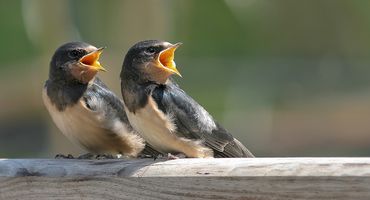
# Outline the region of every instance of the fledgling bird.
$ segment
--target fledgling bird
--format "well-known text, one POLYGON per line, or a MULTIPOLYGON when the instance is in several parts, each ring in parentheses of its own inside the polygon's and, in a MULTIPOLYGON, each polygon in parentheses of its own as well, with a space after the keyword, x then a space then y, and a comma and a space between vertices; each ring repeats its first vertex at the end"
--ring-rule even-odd
POLYGON ((211 157, 253 157, 249 150, 213 119, 211 115, 201 106, 181 89, 170 77, 173 73, 181 76, 175 65, 174 58, 174 52, 181 43, 173 44, 167 42, 154 40, 148 40, 139 42, 130 48, 125 56, 120 76, 121 78, 121 87, 126 113, 131 124, 138 132, 153 148, 162 153, 177 154, 185 154, 186 157, 202 158, 211 157))
POLYGON ((55 52, 51 60, 50 65, 49 78, 46 82, 43 91, 43 100, 45 105, 55 124, 65 136, 73 142, 79 145, 91 153, 99 155, 104 154, 119 154, 131 157, 135 157, 145 148, 145 142, 133 129, 129 123, 121 100, 111 91, 107 87, 99 78, 95 77, 98 71, 106 71, 99 62, 99 58, 104 48, 97 48, 89 44, 81 42, 70 42, 59 47, 55 52))

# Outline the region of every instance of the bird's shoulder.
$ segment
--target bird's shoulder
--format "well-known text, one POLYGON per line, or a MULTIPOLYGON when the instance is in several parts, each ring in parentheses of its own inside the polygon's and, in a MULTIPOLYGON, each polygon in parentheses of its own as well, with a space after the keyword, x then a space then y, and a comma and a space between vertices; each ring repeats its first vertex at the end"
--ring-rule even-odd
POLYGON ((123 104, 120 98, 115 95, 97 76, 90 85, 89 83, 89 85, 87 89, 83 95, 81 100, 83 100, 92 111, 98 111, 99 109, 103 109, 104 111, 104 107, 110 109, 121 111, 123 110, 123 104))
POLYGON ((126 113, 125 113, 123 104, 122 100, 113 93, 97 76, 88 87, 80 100, 85 104, 86 108, 94 112, 99 113, 103 115, 107 118, 119 118, 123 122, 129 125, 126 113))

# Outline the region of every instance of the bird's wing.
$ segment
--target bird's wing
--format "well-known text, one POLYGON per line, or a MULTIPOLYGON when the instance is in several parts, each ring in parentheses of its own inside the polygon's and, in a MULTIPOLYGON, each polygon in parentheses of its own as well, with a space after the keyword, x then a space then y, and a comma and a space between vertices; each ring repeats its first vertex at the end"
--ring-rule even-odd
MULTIPOLYGON (((100 79, 96 77, 92 84, 88 87, 82 98, 87 108, 102 115, 102 119, 105 119, 106 123, 114 123, 118 119, 123 123, 124 123, 129 131, 132 131, 133 129, 129 123, 126 113, 125 113, 122 100, 120 99, 111 91, 108 88, 100 79)), ((110 124, 105 124, 108 125, 110 124)))
POLYGON ((170 116, 175 124, 177 129, 175 134, 181 137, 192 139, 201 139, 209 147, 215 150, 215 157, 251 157, 252 155, 249 151, 226 130, 216 122, 208 112, 173 82, 168 84, 159 86, 153 90, 152 95, 161 111, 170 116))
MULTIPOLYGON (((124 125, 129 132, 132 132, 138 135, 129 122, 123 105, 123 101, 119 98, 111 91, 108 88, 100 79, 96 77, 93 83, 88 88, 83 97, 83 100, 87 108, 95 112, 98 112, 102 117, 100 118, 106 120, 102 123, 104 126, 104 128, 109 129, 114 132, 114 127, 116 124, 118 118, 123 125, 124 125)), ((145 147, 141 153, 141 154, 148 155, 157 156, 161 153, 154 149, 146 143, 145 147)))

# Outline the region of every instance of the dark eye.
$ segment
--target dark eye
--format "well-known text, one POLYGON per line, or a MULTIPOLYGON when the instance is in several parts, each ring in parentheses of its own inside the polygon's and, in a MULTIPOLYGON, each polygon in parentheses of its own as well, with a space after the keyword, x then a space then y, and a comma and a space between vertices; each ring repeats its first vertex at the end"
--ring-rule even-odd
POLYGON ((73 50, 69 52, 69 56, 72 58, 77 58, 81 56, 82 52, 81 50, 73 50))
POLYGON ((157 51, 156 50, 154 47, 151 47, 147 48, 145 52, 148 54, 153 54, 157 51))

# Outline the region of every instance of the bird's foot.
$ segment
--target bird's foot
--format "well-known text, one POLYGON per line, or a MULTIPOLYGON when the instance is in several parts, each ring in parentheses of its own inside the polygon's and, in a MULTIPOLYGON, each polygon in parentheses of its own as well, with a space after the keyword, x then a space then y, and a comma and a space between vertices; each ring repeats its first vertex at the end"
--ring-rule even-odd
POLYGON ((62 154, 57 154, 55 157, 55 159, 74 159, 74 157, 70 154, 66 155, 62 154))
POLYGON ((168 153, 167 155, 167 159, 169 160, 180 159, 188 157, 186 155, 182 153, 174 154, 168 153))
POLYGON ((88 153, 81 155, 77 158, 80 159, 88 159, 92 160, 97 159, 95 160, 111 159, 117 159, 122 158, 122 155, 120 154, 115 155, 107 154, 99 154, 88 153))
POLYGON ((83 154, 77 157, 77 159, 94 159, 95 157, 95 155, 91 153, 85 153, 87 154, 83 154))
POLYGON ((159 154, 154 156, 153 157, 154 161, 155 160, 164 158, 164 155, 163 154, 159 154))
POLYGON ((147 154, 140 154, 136 157, 142 159, 148 158, 152 158, 156 159, 156 156, 147 154))
POLYGON ((98 154, 100 155, 96 155, 95 159, 99 160, 110 159, 116 159, 119 157, 109 154, 98 154))

